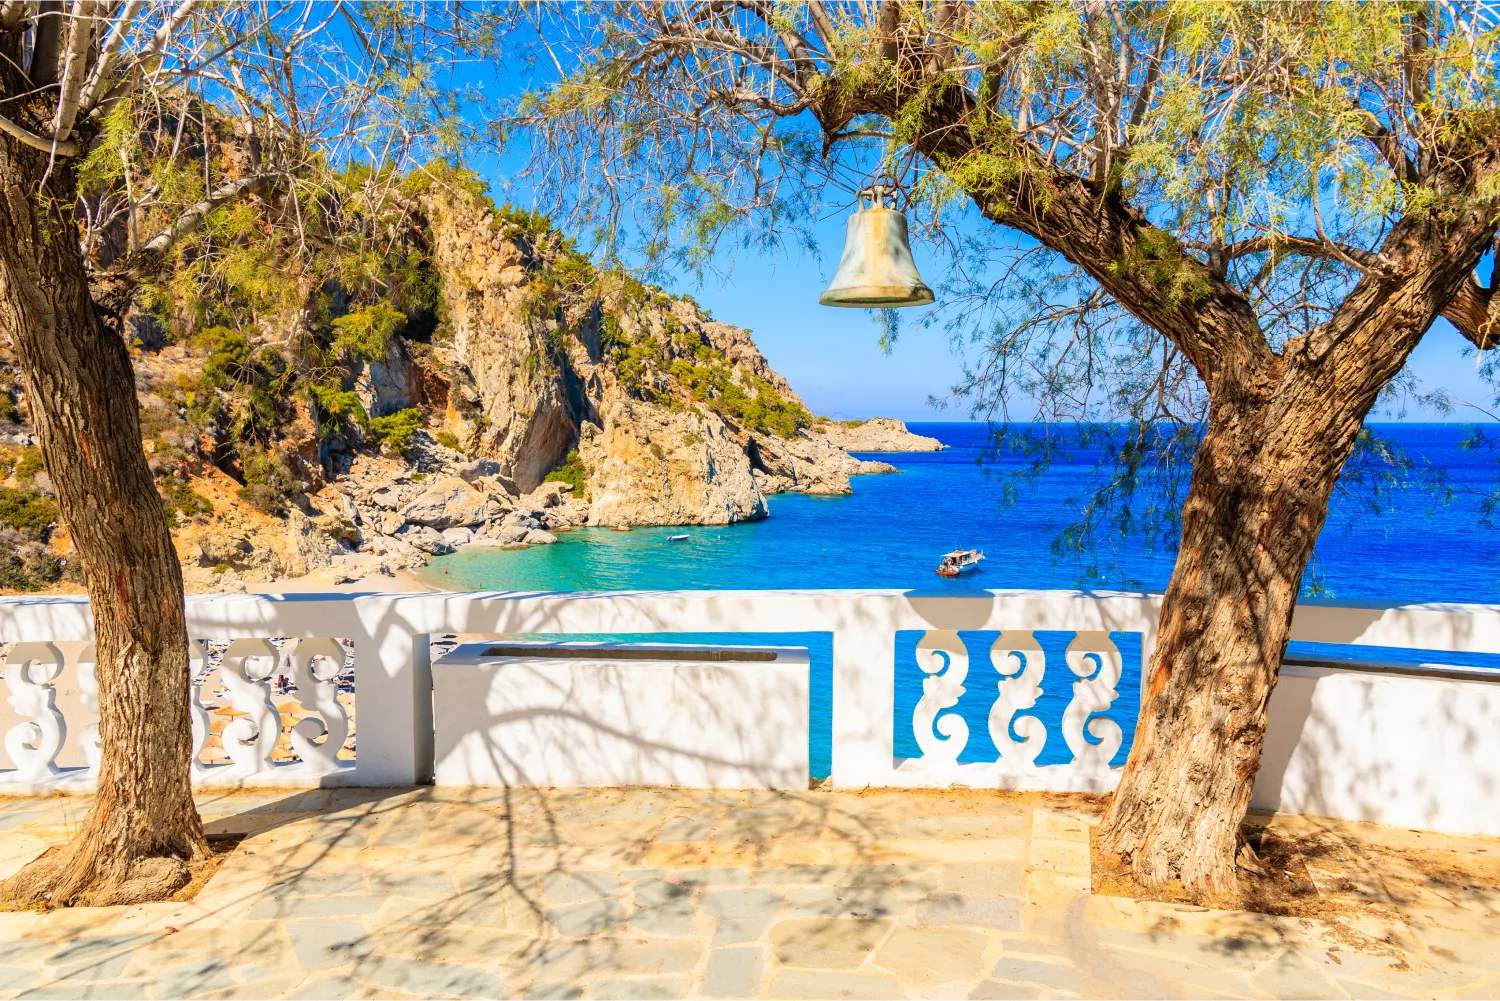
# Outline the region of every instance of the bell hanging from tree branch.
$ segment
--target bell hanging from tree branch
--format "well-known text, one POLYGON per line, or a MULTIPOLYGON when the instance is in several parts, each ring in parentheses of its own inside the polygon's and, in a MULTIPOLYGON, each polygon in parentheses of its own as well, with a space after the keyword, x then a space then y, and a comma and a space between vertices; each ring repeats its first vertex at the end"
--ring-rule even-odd
POLYGON ((837 272, 819 300, 825 306, 864 308, 888 308, 929 304, 935 297, 919 275, 909 247, 907 222, 904 213, 884 206, 888 186, 878 184, 860 191, 861 204, 868 199, 872 205, 855 212, 848 220, 845 245, 837 272))

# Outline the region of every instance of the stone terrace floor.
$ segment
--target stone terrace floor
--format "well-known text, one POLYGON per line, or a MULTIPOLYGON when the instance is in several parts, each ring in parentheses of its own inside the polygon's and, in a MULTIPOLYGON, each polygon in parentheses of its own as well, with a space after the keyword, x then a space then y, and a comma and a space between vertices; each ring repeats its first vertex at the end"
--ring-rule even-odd
MULTIPOLYGON (((549 791, 412 789, 205 794, 199 803, 211 832, 250 835, 192 903, 0 914, 0 998, 314 998, 444 996, 552 998, 807 997, 835 998, 1238 997, 1494 997, 1500 994, 1500 893, 1492 886, 1429 880, 1416 870, 1389 869, 1345 890, 1372 904, 1330 923, 1091 895, 1087 818, 1059 800, 968 792, 752 793, 639 790, 549 791)), ((0 877, 66 837, 89 803, 82 797, 0 800, 0 877)), ((1395 866, 1408 850, 1500 854, 1500 843, 1322 822, 1322 829, 1355 847, 1377 846, 1395 866)))

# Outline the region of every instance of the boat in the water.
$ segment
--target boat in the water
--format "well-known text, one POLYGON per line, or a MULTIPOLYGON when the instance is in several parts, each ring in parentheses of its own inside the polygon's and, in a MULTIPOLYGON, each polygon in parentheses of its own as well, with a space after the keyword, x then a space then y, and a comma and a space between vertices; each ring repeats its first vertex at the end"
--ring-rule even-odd
POLYGON ((982 552, 975 550, 956 550, 943 556, 939 566, 936 570, 937 574, 948 577, 956 577, 968 570, 974 569, 985 558, 982 552))
POLYGON ((679 534, 677 535, 671 535, 667 537, 667 541, 679 542, 682 541, 687 541, 690 537, 686 534, 679 534))

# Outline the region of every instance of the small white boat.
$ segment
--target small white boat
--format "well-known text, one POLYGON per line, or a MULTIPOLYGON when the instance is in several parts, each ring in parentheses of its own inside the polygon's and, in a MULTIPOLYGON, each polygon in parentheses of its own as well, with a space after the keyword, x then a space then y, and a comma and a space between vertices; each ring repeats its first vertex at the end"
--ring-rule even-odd
POLYGON ((956 577, 968 570, 976 568, 980 562, 985 558, 982 552, 975 550, 957 550, 944 555, 935 573, 948 577, 956 577))
POLYGON ((686 534, 679 534, 677 535, 672 535, 667 537, 668 541, 678 542, 683 541, 687 541, 690 537, 686 534))

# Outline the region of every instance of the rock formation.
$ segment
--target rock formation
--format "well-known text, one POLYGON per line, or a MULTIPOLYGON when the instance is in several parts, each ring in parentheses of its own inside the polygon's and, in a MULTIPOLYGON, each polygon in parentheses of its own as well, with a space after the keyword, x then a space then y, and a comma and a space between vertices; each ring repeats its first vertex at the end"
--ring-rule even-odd
MULTIPOLYGON (((725 525, 768 516, 767 496, 790 491, 829 495, 851 493, 851 476, 896 471, 888 464, 854 459, 847 451, 916 451, 942 447, 896 421, 832 422, 815 418, 742 328, 713 320, 692 300, 595 267, 543 220, 447 189, 423 194, 410 244, 422 247, 433 293, 419 312, 400 301, 355 303, 336 294, 317 309, 206 330, 196 317, 143 322, 155 332, 134 345, 144 436, 168 506, 176 512, 178 546, 192 590, 233 590, 254 579, 301 576, 364 555, 392 571, 468 545, 504 547, 547 544, 574 526, 725 525), (318 343, 316 363, 298 383, 294 343, 318 343)), ((19 392, 7 378, 0 409, 0 448, 16 454, 3 469, 21 469, 20 453, 29 441, 19 392)))
POLYGON ((863 421, 843 421, 821 420, 816 424, 816 432, 837 448, 850 452, 924 452, 944 450, 945 446, 937 439, 911 433, 902 421, 889 418, 875 418, 863 421))

